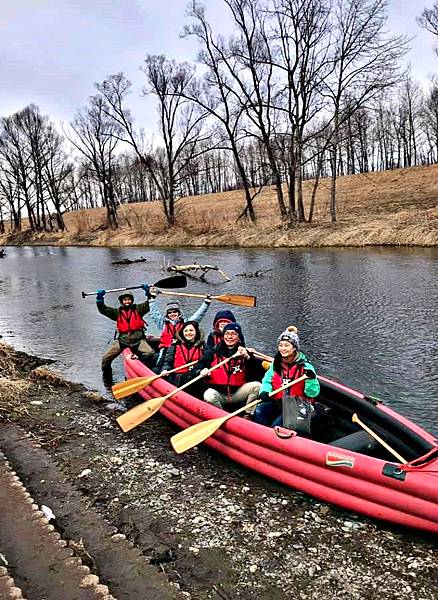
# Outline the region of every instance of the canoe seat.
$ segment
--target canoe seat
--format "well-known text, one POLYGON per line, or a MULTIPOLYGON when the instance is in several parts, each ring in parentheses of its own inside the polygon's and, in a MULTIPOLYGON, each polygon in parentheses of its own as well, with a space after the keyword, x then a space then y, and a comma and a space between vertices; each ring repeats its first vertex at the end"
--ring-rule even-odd
POLYGON ((370 451, 374 449, 377 445, 376 441, 365 431, 361 430, 342 437, 330 442, 330 445, 341 448, 351 450, 357 452, 366 454, 370 451))

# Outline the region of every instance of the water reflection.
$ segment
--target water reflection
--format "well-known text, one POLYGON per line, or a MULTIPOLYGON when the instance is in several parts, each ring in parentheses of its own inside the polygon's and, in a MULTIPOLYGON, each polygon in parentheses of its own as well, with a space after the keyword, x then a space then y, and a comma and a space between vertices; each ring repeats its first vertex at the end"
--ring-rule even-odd
MULTIPOLYGON (((8 247, 6 258, 0 262, 0 334, 19 349, 58 360, 57 368, 70 378, 105 393, 100 372, 100 357, 114 334, 114 324, 97 313, 94 298, 81 299, 81 291, 136 285, 161 279, 164 258, 171 263, 189 263, 196 260, 221 267, 234 279, 224 283, 218 274, 210 273, 211 286, 195 280, 188 283, 190 291, 199 292, 256 294, 258 300, 256 310, 216 303, 202 325, 209 330, 215 310, 231 308, 244 328, 246 337, 256 347, 272 353, 278 335, 289 323, 298 325, 304 351, 320 371, 366 392, 382 397, 399 411, 437 433, 438 402, 437 397, 437 313, 438 249, 293 249, 289 250, 97 248, 8 247), (145 257, 148 261, 125 266, 112 264, 116 259, 145 257), (237 274, 272 269, 262 277, 232 277, 237 274)), ((198 306, 198 300, 188 299, 183 303, 187 314, 198 306)), ((117 305, 117 294, 106 296, 107 304, 117 305)), ((121 366, 115 362, 115 377, 123 377, 121 366)), ((145 297, 140 289, 135 295, 139 302, 145 297)), ((157 332, 151 324, 150 331, 157 332)))

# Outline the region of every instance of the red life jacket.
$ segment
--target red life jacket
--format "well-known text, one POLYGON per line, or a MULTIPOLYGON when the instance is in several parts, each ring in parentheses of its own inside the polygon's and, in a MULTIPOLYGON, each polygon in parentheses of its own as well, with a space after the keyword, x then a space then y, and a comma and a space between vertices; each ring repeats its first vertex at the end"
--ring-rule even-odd
POLYGON ((137 310, 135 306, 127 308, 119 308, 118 313, 116 324, 117 329, 120 334, 130 333, 136 331, 143 330, 145 326, 145 323, 137 310))
MULTIPOLYGON (((304 374, 304 363, 293 363, 288 367, 282 366, 282 373, 281 377, 275 370, 272 377, 272 389, 275 390, 290 382, 304 374)), ((285 390, 288 395, 295 396, 305 396, 304 387, 305 389, 305 382, 304 380, 285 390)), ((271 396, 271 399, 281 400, 283 396, 283 391, 271 396)))
MULTIPOLYGON (((231 388, 237 388, 246 383, 246 371, 245 359, 241 356, 232 358, 229 362, 214 370, 209 376, 208 383, 214 386, 221 386, 231 388)), ((211 367, 215 366, 225 358, 219 355, 215 352, 211 367)))
POLYGON ((166 321, 163 328, 160 339, 159 348, 167 348, 171 346, 172 342, 176 339, 176 335, 182 327, 185 322, 181 319, 175 324, 167 320, 166 321))
MULTIPOLYGON (((194 361, 198 361, 203 355, 203 349, 202 345, 197 345, 190 348, 181 343, 177 343, 175 349, 174 362, 173 367, 175 368, 194 361)), ((187 368, 179 370, 179 373, 186 373, 191 369, 188 366, 187 368)))

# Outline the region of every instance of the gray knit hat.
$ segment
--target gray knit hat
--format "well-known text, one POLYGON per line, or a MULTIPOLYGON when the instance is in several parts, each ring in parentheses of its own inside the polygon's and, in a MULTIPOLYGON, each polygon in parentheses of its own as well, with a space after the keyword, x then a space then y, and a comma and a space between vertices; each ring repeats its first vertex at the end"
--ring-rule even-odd
POLYGON ((297 328, 294 326, 290 326, 283 332, 282 332, 277 341, 277 345, 282 341, 286 341, 291 343, 298 351, 300 347, 299 336, 298 338, 297 328))
POLYGON ((182 312, 180 304, 178 301, 170 301, 172 302, 168 302, 166 306, 166 315, 171 311, 175 310, 182 314, 182 312))

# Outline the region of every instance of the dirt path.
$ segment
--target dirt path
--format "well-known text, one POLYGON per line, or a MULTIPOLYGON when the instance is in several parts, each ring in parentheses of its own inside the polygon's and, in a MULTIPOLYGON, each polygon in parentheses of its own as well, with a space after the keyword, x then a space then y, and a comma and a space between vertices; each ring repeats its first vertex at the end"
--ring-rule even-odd
MULTIPOLYGON (((132 598, 184 598, 196 600, 285 600, 292 597, 300 599, 367 600, 436 600, 436 582, 438 575, 436 541, 422 534, 396 529, 344 512, 272 483, 238 467, 202 447, 179 456, 173 453, 168 441, 174 430, 158 415, 128 435, 123 435, 99 398, 77 385, 39 380, 29 386, 26 396, 4 411, 0 400, 0 417, 17 423, 32 436, 33 442, 11 424, 0 424, 0 447, 38 505, 48 505, 56 515, 55 527, 67 544, 116 599, 129 589, 132 598), (149 586, 141 597, 141 585, 149 586)), ((15 360, 24 379, 39 362, 16 352, 15 360)), ((22 584, 11 565, 8 573, 22 584)))

